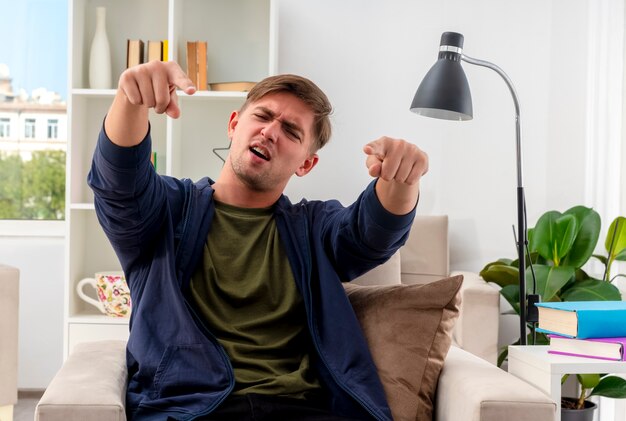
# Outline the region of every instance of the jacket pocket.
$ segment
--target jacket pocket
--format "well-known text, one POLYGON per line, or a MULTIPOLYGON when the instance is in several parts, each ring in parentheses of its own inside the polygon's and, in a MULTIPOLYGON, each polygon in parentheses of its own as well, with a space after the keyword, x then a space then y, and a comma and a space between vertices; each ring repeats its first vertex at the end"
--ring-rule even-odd
POLYGON ((156 395, 152 399, 160 399, 201 393, 213 393, 225 390, 229 387, 229 381, 228 368, 224 365, 216 351, 215 347, 209 344, 191 344, 187 345, 169 345, 164 352, 154 377, 154 391, 156 395))

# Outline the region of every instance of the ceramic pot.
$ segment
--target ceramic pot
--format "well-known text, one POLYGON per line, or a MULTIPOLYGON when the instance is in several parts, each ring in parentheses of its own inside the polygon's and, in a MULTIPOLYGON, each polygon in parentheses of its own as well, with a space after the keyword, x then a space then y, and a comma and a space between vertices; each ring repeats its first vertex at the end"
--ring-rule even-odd
POLYGON ((111 57, 110 48, 106 32, 106 8, 102 7, 96 7, 96 28, 94 37, 91 44, 89 66, 89 87, 92 89, 107 89, 111 88, 111 57))
MULTIPOLYGON (((590 401, 584 401, 584 409, 565 409, 562 404, 561 413, 561 421, 593 421, 593 417, 595 409, 598 408, 596 404, 590 401)), ((563 397, 562 401, 576 402, 578 400, 575 398, 563 397)))

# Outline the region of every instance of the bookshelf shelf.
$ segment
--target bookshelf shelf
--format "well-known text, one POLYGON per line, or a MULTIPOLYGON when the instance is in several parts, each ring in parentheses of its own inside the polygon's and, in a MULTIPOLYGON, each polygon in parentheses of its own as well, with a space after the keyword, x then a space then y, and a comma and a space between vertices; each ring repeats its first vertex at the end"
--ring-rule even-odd
MULTIPOLYGON (((127 0, 69 0, 69 43, 70 57, 68 73, 69 88, 68 109, 69 136, 66 187, 67 192, 66 215, 68 234, 66 250, 64 325, 64 357, 68 355, 76 343, 88 340, 126 338, 128 334, 127 322, 97 314, 97 310, 80 299, 75 291, 76 283, 100 270, 121 270, 117 258, 97 220, 93 203, 93 195, 86 182, 93 152, 103 120, 116 93, 116 89, 90 89, 88 85, 89 50, 95 29, 95 7, 106 7, 107 35, 111 49, 112 83, 114 88, 126 65, 126 40, 168 40, 168 59, 177 61, 186 70, 186 41, 207 41, 207 78, 209 83, 244 80, 257 81, 277 72, 277 16, 275 0, 127 0)), ((227 146, 226 125, 231 112, 243 105, 247 92, 199 91, 191 96, 179 92, 181 117, 176 119, 150 112, 151 132, 153 150, 157 155, 157 170, 160 174, 197 179, 206 176, 216 178, 223 164, 212 152, 213 148, 227 146)))

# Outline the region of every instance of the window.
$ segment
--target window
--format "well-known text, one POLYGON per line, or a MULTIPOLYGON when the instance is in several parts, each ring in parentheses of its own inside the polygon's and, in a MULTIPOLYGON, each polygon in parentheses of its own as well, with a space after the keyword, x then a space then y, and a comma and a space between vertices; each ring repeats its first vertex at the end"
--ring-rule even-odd
POLYGON ((47 130, 47 138, 50 139, 57 139, 58 137, 58 119, 48 119, 47 130))
POLYGON ((14 220, 23 220, 25 225, 32 224, 37 226, 25 229, 41 231, 42 222, 30 222, 34 220, 63 220, 65 212, 65 170, 67 126, 66 108, 67 74, 67 27, 68 0, 0 0, 0 9, 4 18, 0 26, 0 40, 20 39, 17 43, 5 42, 0 51, 0 232, 5 225, 17 226, 14 220), (48 138, 55 142, 45 142, 48 138))
POLYGON ((35 131, 36 125, 36 120, 31 118, 27 118, 26 120, 25 118, 25 124, 24 137, 28 139, 29 138, 35 139, 36 135, 35 131))
POLYGON ((9 138, 10 136, 10 119, 8 118, 0 118, 0 138, 9 138))

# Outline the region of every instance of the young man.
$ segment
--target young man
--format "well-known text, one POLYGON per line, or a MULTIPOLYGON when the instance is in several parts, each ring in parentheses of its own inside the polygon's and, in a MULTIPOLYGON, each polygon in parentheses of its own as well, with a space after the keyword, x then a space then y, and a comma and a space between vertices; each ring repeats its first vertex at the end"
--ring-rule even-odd
POLYGON ((218 179, 195 182, 157 175, 150 163, 149 108, 174 118, 179 117, 176 88, 193 95, 195 88, 176 62, 151 62, 125 71, 99 137, 88 182, 94 191, 97 215, 120 260, 131 289, 133 302, 127 358, 129 376, 126 403, 129 420, 293 420, 392 419, 382 386, 342 284, 387 260, 404 243, 412 222, 419 191, 419 181, 429 165, 427 155, 409 142, 384 137, 367 144, 363 149, 369 174, 376 178, 349 208, 335 201, 304 201, 293 206, 282 193, 292 175, 307 175, 318 162, 317 150, 329 140, 331 107, 325 95, 310 80, 292 75, 274 76, 261 81, 251 90, 242 109, 232 112, 227 129, 232 148, 218 179))

